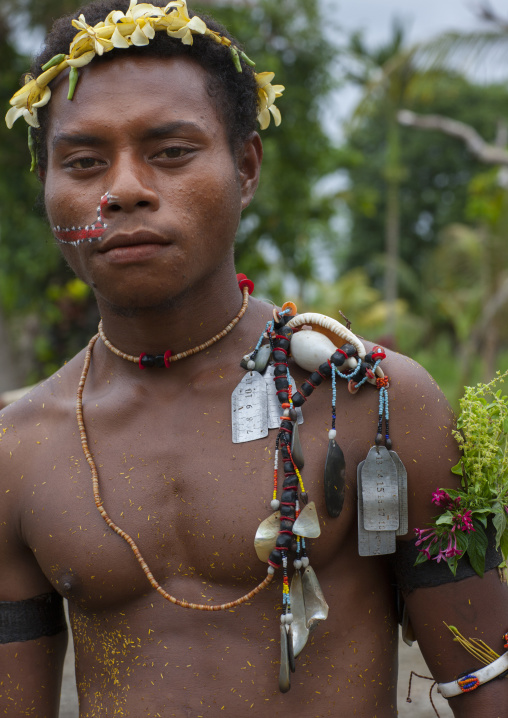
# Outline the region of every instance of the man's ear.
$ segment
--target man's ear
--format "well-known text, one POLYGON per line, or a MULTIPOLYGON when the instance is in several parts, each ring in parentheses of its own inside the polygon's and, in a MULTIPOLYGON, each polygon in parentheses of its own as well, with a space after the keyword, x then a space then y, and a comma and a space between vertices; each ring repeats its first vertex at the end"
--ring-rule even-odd
POLYGON ((37 172, 38 178, 41 182, 43 184, 45 183, 46 175, 46 169, 41 166, 42 165, 37 165, 37 172))
POLYGON ((253 132, 247 139, 242 148, 238 153, 238 170, 241 187, 242 205, 243 210, 250 204, 258 185, 263 152, 262 142, 257 132, 253 132))

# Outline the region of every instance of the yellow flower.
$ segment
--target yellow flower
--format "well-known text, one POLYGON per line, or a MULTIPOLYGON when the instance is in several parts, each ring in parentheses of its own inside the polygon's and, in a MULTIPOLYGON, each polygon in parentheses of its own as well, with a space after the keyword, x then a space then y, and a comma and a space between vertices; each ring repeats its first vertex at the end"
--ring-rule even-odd
POLYGON ((91 43, 92 48, 97 55, 102 55, 105 51, 113 49, 113 45, 110 39, 102 37, 97 33, 98 29, 106 25, 103 23, 98 23, 94 28, 88 25, 82 13, 77 20, 72 20, 72 24, 77 30, 82 29, 76 36, 71 44, 69 54, 75 56, 81 54, 79 51, 91 43))
POLYGON ((7 113, 5 118, 8 129, 11 129, 14 123, 19 117, 23 117, 28 124, 33 127, 38 128, 39 124, 37 114, 37 108, 47 104, 51 96, 51 90, 47 86, 43 88, 39 87, 34 79, 29 79, 23 88, 16 93, 10 101, 12 107, 7 113))
MULTIPOLYGON (((48 84, 66 68, 71 67, 68 100, 72 98, 78 75, 77 70, 92 61, 94 57, 117 48, 127 49, 132 45, 140 46, 147 45, 157 31, 163 31, 187 45, 193 45, 193 34, 201 34, 229 48, 238 71, 241 72, 240 57, 250 65, 254 64, 226 38, 208 28, 203 20, 197 16, 189 17, 186 0, 172 0, 163 8, 131 0, 127 12, 111 11, 103 22, 99 22, 93 27, 87 24, 86 19, 82 13, 72 24, 78 31, 70 45, 68 55, 58 54, 47 63, 45 69, 36 79, 28 78, 27 83, 10 100, 11 108, 6 115, 6 122, 9 129, 18 118, 23 117, 32 127, 38 127, 37 108, 47 104, 51 96, 48 84)), ((258 90, 258 120, 262 129, 268 128, 272 115, 277 126, 281 123, 281 115, 274 103, 284 90, 283 85, 271 85, 275 73, 266 72, 255 74, 258 90)))
POLYGON ((269 126, 272 114, 276 126, 280 125, 281 121, 281 113, 274 103, 276 98, 281 97, 285 88, 281 85, 272 85, 271 82, 275 76, 273 72, 263 72, 261 73, 255 73, 255 77, 258 87, 258 105, 259 113, 257 118, 260 124, 260 128, 263 130, 269 126))

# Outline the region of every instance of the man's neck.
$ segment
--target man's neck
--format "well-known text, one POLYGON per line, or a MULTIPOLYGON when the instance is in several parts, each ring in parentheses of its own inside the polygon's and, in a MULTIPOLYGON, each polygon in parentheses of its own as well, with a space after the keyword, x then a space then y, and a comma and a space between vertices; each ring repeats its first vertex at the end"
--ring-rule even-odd
POLYGON ((242 303, 242 297, 234 271, 227 271, 207 279, 199 288, 195 288, 173 298, 168 298, 162 305, 150 307, 116 308, 98 298, 99 307, 103 321, 104 333, 112 344, 123 352, 137 356, 144 352, 151 354, 159 354, 169 350, 174 354, 191 349, 208 340, 223 330, 238 312, 242 303))

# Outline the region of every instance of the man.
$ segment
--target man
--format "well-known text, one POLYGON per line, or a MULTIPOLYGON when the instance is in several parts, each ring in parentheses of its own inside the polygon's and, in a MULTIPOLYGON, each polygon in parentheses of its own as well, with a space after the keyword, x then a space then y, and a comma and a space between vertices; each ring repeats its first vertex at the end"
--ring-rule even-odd
MULTIPOLYGON (((378 430, 377 391, 367 384, 353 397, 344 383, 337 384, 337 437, 346 458, 345 501, 339 517, 329 518, 322 487, 326 449, 336 441, 330 432, 329 387, 322 387, 306 402, 300 435, 305 461, 301 498, 314 500, 323 529, 320 538, 305 544, 330 611, 301 649, 291 687, 284 671, 291 661, 284 640, 297 607, 281 612, 282 563, 288 563, 291 578, 297 514, 293 503, 271 498, 275 439, 283 455, 285 476, 297 476, 287 438, 297 427, 286 384, 282 389, 281 428, 253 441, 243 441, 245 400, 233 405, 239 441, 232 443, 231 395, 247 373, 239 364, 245 354, 251 355, 268 323, 277 364, 285 366, 286 319, 266 304, 241 294, 233 263, 233 243, 241 212, 251 201, 258 182, 262 151, 254 119, 282 91, 265 90, 266 105, 258 106, 256 79, 244 61, 239 74, 222 30, 206 22, 220 37, 214 40, 194 18, 194 45, 181 43, 187 29, 184 2, 169 4, 184 20, 176 35, 150 30, 152 11, 118 0, 102 0, 83 10, 86 22, 59 21, 37 66, 62 53, 73 61, 51 79, 51 98, 43 86, 13 112, 33 120, 38 109, 37 158, 49 220, 67 262, 94 290, 102 318, 102 336, 29 395, 1 415, 0 600, 1 658, 0 703, 4 716, 56 716, 65 640, 58 597, 67 597, 75 645, 80 717, 97 716, 359 716, 385 718, 396 716, 397 613, 391 556, 358 556, 356 468, 371 449, 378 430), (258 560, 252 543, 257 530, 277 506, 295 530, 281 530, 267 565, 258 560), (106 29, 92 29, 107 17, 140 42, 107 46, 106 29), (86 64, 71 53, 76 29, 92 39, 86 64)), ((408 545, 415 527, 425 526, 434 514, 430 497, 436 486, 454 486, 449 468, 458 461, 450 411, 437 387, 419 365, 391 352, 381 364, 390 378, 390 423, 393 442, 409 473, 409 533, 399 541, 408 545)), ((446 577, 430 588, 409 578, 405 583, 406 605, 418 642, 437 681, 448 682, 481 666, 451 638, 444 621, 497 647, 508 622, 507 591, 494 570, 453 583, 446 577)), ((504 715, 507 682, 496 680, 449 701, 455 716, 492 718, 504 715)), ((291 359, 288 364, 299 388, 310 374, 291 359)), ((295 574, 308 563, 304 551, 297 554, 295 574)), ((376 364, 367 376, 383 379, 376 364)))

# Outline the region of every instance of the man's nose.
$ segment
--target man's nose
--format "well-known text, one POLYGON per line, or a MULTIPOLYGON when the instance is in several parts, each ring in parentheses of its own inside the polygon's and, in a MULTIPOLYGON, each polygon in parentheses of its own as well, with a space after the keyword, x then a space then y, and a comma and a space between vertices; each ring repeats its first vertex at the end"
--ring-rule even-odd
POLYGON ((111 198, 104 209, 104 216, 107 217, 121 211, 129 213, 141 208, 147 208, 155 212, 160 206, 159 195, 153 184, 153 175, 149 167, 143 162, 130 157, 126 157, 117 161, 110 170, 108 179, 111 184, 106 188, 111 198))

